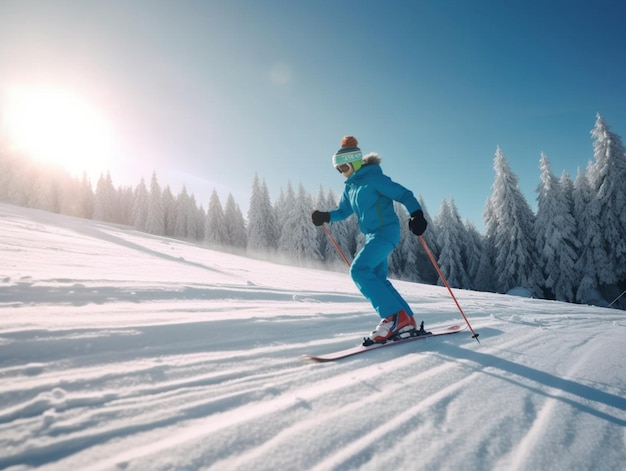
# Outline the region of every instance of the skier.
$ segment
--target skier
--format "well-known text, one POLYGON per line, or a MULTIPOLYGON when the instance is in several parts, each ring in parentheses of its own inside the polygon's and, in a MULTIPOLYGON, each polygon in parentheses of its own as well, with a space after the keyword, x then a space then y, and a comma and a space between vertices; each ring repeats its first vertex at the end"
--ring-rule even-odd
POLYGON ((350 268, 350 275, 360 291, 370 302, 381 318, 380 322, 370 335, 369 339, 373 342, 383 342, 406 332, 417 330, 417 325, 410 307, 387 278, 388 270, 388 256, 400 241, 400 231, 399 220, 395 212, 393 202, 397 201, 403 204, 411 216, 408 223, 411 231, 418 236, 425 232, 427 225, 421 206, 411 191, 384 175, 381 169, 379 156, 374 152, 363 157, 357 141, 353 136, 345 136, 341 142, 341 147, 334 155, 332 159, 334 167, 346 178, 344 191, 337 208, 329 212, 316 210, 312 214, 313 225, 320 226, 326 223, 344 220, 354 213, 358 216, 359 229, 365 234, 365 244, 355 257, 350 268))

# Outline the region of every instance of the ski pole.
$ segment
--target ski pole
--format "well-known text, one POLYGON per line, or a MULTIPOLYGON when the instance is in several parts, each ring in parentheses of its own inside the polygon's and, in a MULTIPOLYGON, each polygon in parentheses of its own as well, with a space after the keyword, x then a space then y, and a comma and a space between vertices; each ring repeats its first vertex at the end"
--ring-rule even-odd
POLYGON ((351 265, 344 253, 328 229, 325 224, 322 224, 322 228, 323 228, 326 234, 335 247, 338 252, 341 256, 349 268, 351 265))
POLYGON ((424 248, 430 260, 450 294, 459 310, 461 314, 468 326, 472 334, 472 338, 475 338, 478 343, 480 343, 478 339, 479 334, 475 333, 466 316, 464 312, 453 293, 451 288, 443 274, 434 257, 427 245, 422 235, 418 236, 420 242, 424 248))
POLYGON ((625 294, 626 294, 626 290, 625 289, 622 293, 609 304, 608 307, 610 307, 617 301, 625 294))

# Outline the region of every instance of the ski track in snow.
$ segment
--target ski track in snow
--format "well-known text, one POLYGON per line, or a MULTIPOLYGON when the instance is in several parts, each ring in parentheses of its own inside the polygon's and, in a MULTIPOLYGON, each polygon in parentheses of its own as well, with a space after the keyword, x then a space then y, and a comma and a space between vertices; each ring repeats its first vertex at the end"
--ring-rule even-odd
MULTIPOLYGON (((626 342, 626 317, 622 311, 466 291, 456 293, 482 343, 472 340, 468 332, 396 346, 333 363, 317 364, 305 361, 301 355, 342 349, 359 342, 378 320, 346 274, 289 267, 213 251, 183 242, 138 233, 129 229, 0 204, 0 470, 301 470, 460 469, 483 470, 617 470, 626 463, 626 342)), ((444 288, 395 282, 428 328, 459 322, 459 313, 444 288)))

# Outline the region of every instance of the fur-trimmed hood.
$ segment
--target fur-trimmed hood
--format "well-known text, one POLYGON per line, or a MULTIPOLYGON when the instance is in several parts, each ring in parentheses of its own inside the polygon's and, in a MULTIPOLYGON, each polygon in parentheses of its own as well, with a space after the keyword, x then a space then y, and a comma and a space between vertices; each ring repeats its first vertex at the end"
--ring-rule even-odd
POLYGON ((373 152, 372 152, 368 154, 363 158, 363 165, 378 165, 381 163, 381 159, 377 153, 373 152))

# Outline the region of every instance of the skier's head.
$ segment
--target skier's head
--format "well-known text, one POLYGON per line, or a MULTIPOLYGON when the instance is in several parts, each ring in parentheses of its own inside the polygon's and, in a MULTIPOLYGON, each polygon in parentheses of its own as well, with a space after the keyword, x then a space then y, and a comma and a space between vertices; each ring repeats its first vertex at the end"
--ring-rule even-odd
POLYGON ((332 161, 335 168, 346 177, 348 177, 353 173, 359 170, 362 165, 362 152, 358 146, 358 142, 356 138, 352 136, 346 136, 342 138, 339 150, 333 155, 332 161))

